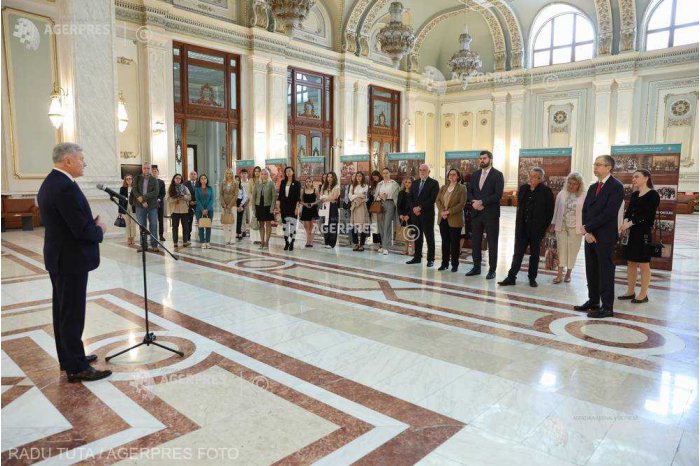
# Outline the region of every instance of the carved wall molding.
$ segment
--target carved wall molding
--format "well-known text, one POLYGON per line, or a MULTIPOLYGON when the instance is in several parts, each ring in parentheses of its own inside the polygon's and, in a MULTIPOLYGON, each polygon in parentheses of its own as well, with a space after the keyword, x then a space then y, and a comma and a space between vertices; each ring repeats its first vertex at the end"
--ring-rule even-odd
POLYGON ((636 37, 637 33, 636 4, 635 0, 618 0, 619 5, 620 27, 619 52, 625 52, 635 50, 636 37))
POLYGON ((598 29, 598 55, 609 55, 611 52, 613 28, 612 23, 612 16, 610 0, 595 0, 595 6, 598 29))

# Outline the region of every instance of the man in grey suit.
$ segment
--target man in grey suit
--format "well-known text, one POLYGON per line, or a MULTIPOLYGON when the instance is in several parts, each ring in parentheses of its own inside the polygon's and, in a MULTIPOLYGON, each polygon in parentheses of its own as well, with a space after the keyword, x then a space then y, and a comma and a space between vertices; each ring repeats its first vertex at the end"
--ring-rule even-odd
POLYGON ((504 178, 502 173, 493 167, 493 154, 489 151, 485 150, 480 153, 480 169, 473 174, 467 187, 468 199, 472 206, 471 214, 472 236, 472 247, 473 267, 465 276, 481 275, 481 263, 482 259, 481 242, 484 231, 486 232, 489 255, 489 271, 485 279, 494 279, 497 265, 500 212, 500 202, 504 189, 504 178))
MULTIPOLYGON (((150 162, 144 162, 142 166, 142 174, 139 174, 133 182, 132 195, 136 209, 136 214, 139 221, 142 225, 146 226, 146 217, 148 217, 148 227, 153 235, 156 235, 158 231, 158 202, 159 186, 156 178, 151 175, 151 166, 150 162)), ((151 250, 154 252, 159 252, 159 248, 155 239, 151 236, 151 250)), ((145 245, 141 244, 139 248, 140 253, 145 245)))

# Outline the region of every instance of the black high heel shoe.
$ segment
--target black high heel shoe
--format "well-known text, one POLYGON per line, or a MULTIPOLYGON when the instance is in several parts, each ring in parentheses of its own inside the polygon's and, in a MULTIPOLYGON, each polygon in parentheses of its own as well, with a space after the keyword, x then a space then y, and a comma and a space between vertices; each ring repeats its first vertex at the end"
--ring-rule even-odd
POLYGON ((645 303, 649 302, 648 296, 644 298, 640 300, 639 300, 635 298, 631 300, 631 303, 638 304, 645 303))
POLYGON ((628 295, 622 295, 617 297, 618 300, 634 300, 635 298, 635 293, 628 295))

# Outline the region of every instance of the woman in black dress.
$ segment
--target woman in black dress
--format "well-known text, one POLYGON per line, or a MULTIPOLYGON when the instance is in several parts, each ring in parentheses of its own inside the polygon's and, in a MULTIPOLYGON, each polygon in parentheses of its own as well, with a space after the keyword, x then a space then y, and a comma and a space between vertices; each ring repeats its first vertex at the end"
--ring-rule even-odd
POLYGON ((314 186, 312 177, 306 177, 304 184, 304 189, 302 195, 302 209, 300 218, 303 223, 306 234, 306 242, 305 247, 313 247, 313 225, 315 220, 319 218, 317 205, 319 198, 318 193, 314 186))
POLYGON ((277 210, 281 213, 285 242, 285 250, 293 251, 296 231, 297 217, 299 214, 299 208, 301 200, 301 184, 296 180, 294 171, 292 167, 287 166, 284 171, 284 177, 280 184, 277 202, 277 210))
POLYGON ((626 294, 617 298, 621 300, 630 300, 635 304, 648 302, 647 294, 651 278, 650 262, 651 258, 647 245, 652 242, 652 232, 657 210, 660 203, 660 195, 654 190, 650 171, 642 169, 634 172, 632 183, 636 190, 631 196, 620 231, 624 243, 624 236, 627 240, 623 250, 623 256, 628 262, 628 270, 627 274, 628 288, 626 294), (635 296, 635 287, 637 280, 637 265, 641 272, 641 284, 640 293, 635 296))
POLYGON ((402 188, 399 192, 397 202, 397 213, 401 226, 406 226, 410 223, 412 210, 414 202, 413 201, 413 197, 411 193, 411 188, 413 180, 409 177, 403 179, 402 188))

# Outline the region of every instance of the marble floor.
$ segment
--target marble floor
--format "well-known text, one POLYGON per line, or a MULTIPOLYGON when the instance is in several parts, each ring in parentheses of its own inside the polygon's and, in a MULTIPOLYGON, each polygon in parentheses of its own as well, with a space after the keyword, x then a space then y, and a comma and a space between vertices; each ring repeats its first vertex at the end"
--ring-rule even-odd
MULTIPOLYGON (((159 343, 184 351, 184 358, 150 345, 105 362, 104 357, 141 340, 144 334, 141 257, 116 234, 101 245, 102 265, 90 275, 85 346, 100 358, 97 367, 114 370, 113 377, 97 382, 71 385, 58 370, 51 324, 51 287, 41 259, 43 230, 2 234, 2 441, 2 464, 112 464, 261 464, 501 465, 698 465, 698 216, 679 216, 673 272, 655 272, 649 304, 618 303, 615 318, 593 321, 571 308, 587 298, 581 253, 571 284, 551 285, 552 271, 540 271, 540 288, 529 288, 523 272, 517 286, 504 290, 482 277, 466 278, 463 274, 472 264, 465 253, 459 274, 405 265, 406 256, 317 247, 283 251, 280 238, 273 238, 269 252, 256 249, 248 239, 226 247, 220 229, 214 229, 212 249, 185 248, 176 262, 162 254, 148 254, 150 328, 159 343)), ((514 209, 507 208, 502 219, 498 277, 504 277, 512 253, 514 209)), ((624 269, 618 268, 617 293, 624 292, 624 269)))

